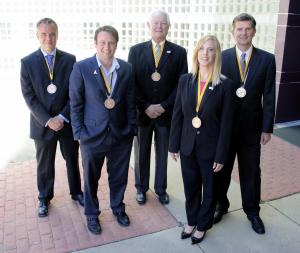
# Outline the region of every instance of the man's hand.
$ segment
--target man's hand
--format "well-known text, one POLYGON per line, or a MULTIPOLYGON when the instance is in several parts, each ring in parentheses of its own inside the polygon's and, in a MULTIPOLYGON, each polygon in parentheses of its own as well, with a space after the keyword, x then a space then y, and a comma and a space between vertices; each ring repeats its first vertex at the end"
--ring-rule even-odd
POLYGON ((214 162, 213 167, 213 171, 216 172, 220 171, 223 167, 225 165, 214 162))
POLYGON ((173 159, 176 163, 179 157, 179 153, 173 153, 169 152, 170 155, 172 159, 173 159))
POLYGON ((56 116, 56 117, 50 119, 48 123, 48 127, 54 131, 56 131, 56 132, 60 130, 64 127, 64 123, 63 119, 59 118, 61 117, 56 116))
POLYGON ((165 110, 160 104, 156 104, 158 105, 155 105, 157 110, 160 114, 160 115, 164 113, 165 111, 165 110))
POLYGON ((152 104, 154 105, 150 105, 145 111, 145 112, 149 118, 154 119, 158 117, 163 113, 165 112, 164 108, 159 104, 152 104))
POLYGON ((271 134, 270 133, 266 133, 262 132, 261 137, 261 141, 259 142, 263 145, 267 144, 270 140, 271 138, 271 134))

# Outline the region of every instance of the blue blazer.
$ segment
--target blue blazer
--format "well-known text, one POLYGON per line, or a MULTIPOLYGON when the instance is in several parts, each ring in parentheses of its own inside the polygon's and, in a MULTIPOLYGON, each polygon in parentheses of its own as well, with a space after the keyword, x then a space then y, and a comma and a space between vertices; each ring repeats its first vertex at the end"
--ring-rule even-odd
POLYGON ((34 139, 43 140, 51 139, 56 134, 72 137, 72 132, 71 125, 65 122, 63 129, 56 133, 56 132, 45 126, 47 122, 50 118, 59 114, 70 120, 69 91, 69 77, 76 59, 75 56, 57 49, 54 67, 54 78, 53 83, 56 85, 57 89, 56 93, 52 94, 47 92, 47 87, 50 83, 50 79, 47 65, 43 54, 40 49, 21 59, 21 87, 23 96, 30 111, 30 137, 34 139))
POLYGON ((152 104, 160 104, 167 111, 155 120, 160 126, 169 126, 171 121, 172 114, 176 93, 179 77, 188 71, 187 58, 186 50, 182 47, 168 41, 166 41, 163 50, 157 71, 161 74, 161 78, 158 82, 154 82, 151 78, 151 74, 155 71, 155 66, 152 48, 152 41, 147 41, 136 45, 131 48, 129 53, 128 60, 133 66, 136 87, 136 91, 138 114, 138 125, 145 126, 149 125, 152 120, 146 115, 145 111, 148 106, 152 104))
POLYGON ((83 145, 100 145, 109 130, 117 140, 127 140, 136 134, 136 114, 133 77, 132 68, 130 64, 120 59, 116 59, 121 67, 117 70, 117 80, 111 97, 115 100, 115 107, 112 109, 108 109, 103 105, 106 98, 106 91, 104 82, 101 76, 95 54, 94 56, 86 59, 75 64, 70 77, 70 100, 72 127, 75 140, 80 140, 83 145))
MULTIPOLYGON (((262 132, 271 133, 273 132, 274 117, 275 111, 275 78, 276 72, 275 59, 274 55, 254 47, 248 67, 249 71, 245 86, 247 93, 244 98, 239 98, 235 95, 236 108, 235 123, 235 128, 234 132, 238 134, 240 139, 243 135, 244 140, 259 142, 260 138, 262 132)), ((222 51, 222 73, 232 80, 234 81, 235 88, 234 91, 240 87, 241 80, 235 51, 235 47, 222 51)))
POLYGON ((196 116, 197 92, 197 78, 190 74, 181 75, 177 92, 171 126, 169 146, 169 152, 176 153, 180 152, 188 157, 194 150, 195 139, 197 138, 204 145, 199 145, 200 148, 196 154, 201 160, 212 160, 219 163, 224 164, 227 158, 230 142, 232 130, 234 105, 233 92, 233 85, 231 80, 225 77, 221 77, 221 83, 212 88, 211 83, 209 83, 200 105, 199 116, 202 122, 201 127, 197 129, 192 126, 192 119, 196 116))

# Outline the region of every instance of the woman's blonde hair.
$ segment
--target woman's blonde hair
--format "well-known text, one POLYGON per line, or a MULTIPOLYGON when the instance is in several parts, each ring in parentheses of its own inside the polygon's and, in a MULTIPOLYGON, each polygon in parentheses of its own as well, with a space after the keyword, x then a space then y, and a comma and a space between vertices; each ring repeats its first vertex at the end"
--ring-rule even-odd
POLYGON ((212 85, 214 86, 219 84, 221 80, 221 47, 219 42, 216 36, 212 35, 206 35, 199 40, 195 48, 193 53, 192 64, 192 68, 191 72, 196 78, 197 76, 199 71, 198 54, 198 53, 200 49, 204 44, 206 42, 209 40, 213 41, 215 45, 216 54, 212 72, 211 81, 212 79, 212 85))

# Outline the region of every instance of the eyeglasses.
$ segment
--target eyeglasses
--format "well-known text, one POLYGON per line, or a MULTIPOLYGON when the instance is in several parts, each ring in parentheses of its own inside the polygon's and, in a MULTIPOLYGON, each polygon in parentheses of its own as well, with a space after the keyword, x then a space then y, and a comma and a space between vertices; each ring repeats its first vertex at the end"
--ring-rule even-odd
POLYGON ((151 22, 152 25, 158 27, 156 26, 161 26, 165 27, 169 25, 168 24, 167 22, 151 22))

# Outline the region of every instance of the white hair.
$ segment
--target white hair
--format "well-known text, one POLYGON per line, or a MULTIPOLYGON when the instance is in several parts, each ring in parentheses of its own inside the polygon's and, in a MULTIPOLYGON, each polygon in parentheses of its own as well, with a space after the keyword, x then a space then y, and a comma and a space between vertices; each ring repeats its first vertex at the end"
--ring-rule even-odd
POLYGON ((165 18, 168 25, 170 26, 170 21, 169 14, 166 12, 162 10, 155 10, 151 12, 149 16, 149 22, 151 22, 152 21, 154 17, 159 16, 164 16, 164 18, 165 18))

